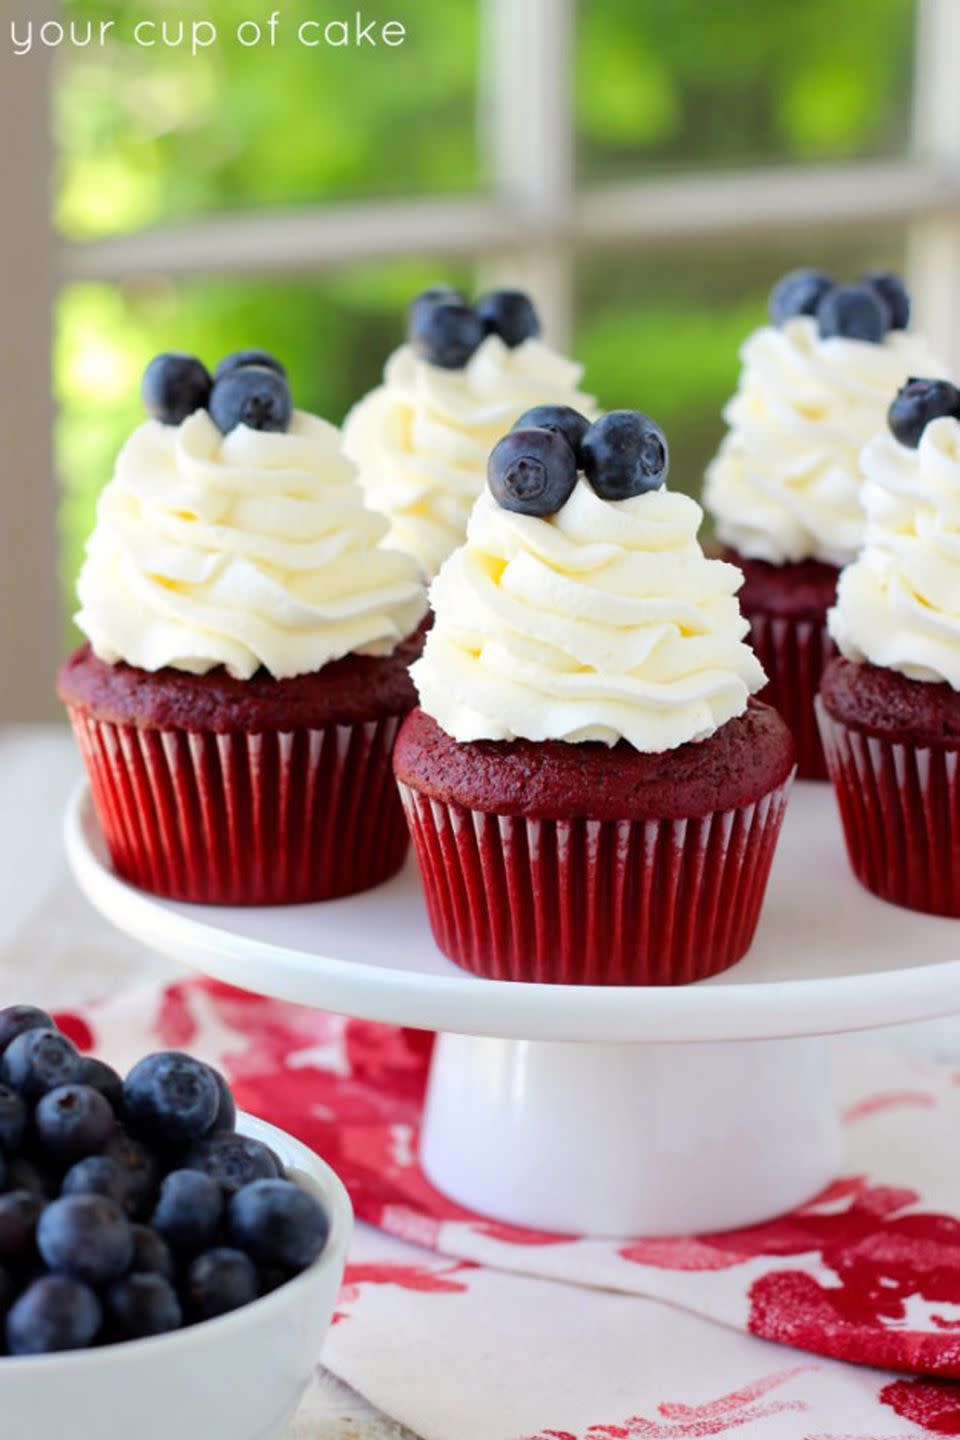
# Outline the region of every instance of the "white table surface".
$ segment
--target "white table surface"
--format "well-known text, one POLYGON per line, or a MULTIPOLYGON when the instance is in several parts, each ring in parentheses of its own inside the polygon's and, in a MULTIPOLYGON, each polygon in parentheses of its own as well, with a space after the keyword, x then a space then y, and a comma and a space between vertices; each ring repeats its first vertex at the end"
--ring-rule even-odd
MULTIPOLYGON (((116 991, 119 987, 177 974, 175 966, 117 933, 91 911, 69 876, 61 847, 60 828, 65 802, 80 773, 80 764, 66 727, 0 728, 0 1005, 27 1000, 49 1007, 75 1005, 116 991)), ((362 1401, 328 1375, 321 1374, 292 1430, 290 1440, 415 1440, 408 1433, 377 1415, 362 1401)), ((883 1041, 932 1059, 960 1061, 960 1017, 883 1032, 883 1041)))
MULTIPOLYGON (((65 727, 0 728, 0 1006, 25 1000, 49 1008, 74 1005, 113 993, 121 987, 178 974, 176 966, 118 934, 93 913, 70 879, 62 851, 60 830, 64 804, 81 771, 73 740, 65 727)), ((410 1433, 378 1415, 359 1397, 322 1371, 290 1431, 290 1440, 414 1440, 410 1433)))

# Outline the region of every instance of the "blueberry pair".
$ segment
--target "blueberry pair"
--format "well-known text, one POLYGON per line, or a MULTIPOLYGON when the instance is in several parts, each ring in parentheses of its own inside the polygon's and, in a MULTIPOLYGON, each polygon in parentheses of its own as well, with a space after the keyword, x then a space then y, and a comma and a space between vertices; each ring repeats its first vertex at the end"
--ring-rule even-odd
POLYGON ((200 360, 187 354, 167 353, 156 356, 147 367, 142 381, 142 399, 148 415, 166 425, 177 426, 199 409, 207 409, 219 430, 225 435, 241 424, 261 431, 285 431, 289 424, 293 407, 285 369, 272 355, 258 350, 244 350, 225 357, 211 376, 200 360))
POLYGON ((493 497, 502 508, 517 513, 543 518, 558 512, 573 493, 579 469, 602 500, 621 501, 659 488, 667 477, 669 456, 666 438, 654 421, 639 411, 613 410, 591 424, 581 413, 567 406, 538 406, 526 412, 492 451, 488 464, 488 484, 493 497))
POLYGON ((813 268, 803 268, 788 272, 771 291, 769 302, 770 315, 774 324, 781 325, 800 315, 815 316, 822 338, 842 337, 879 344, 890 330, 907 328, 910 317, 910 300, 902 279, 892 272, 872 271, 852 285, 839 285, 824 271, 813 268))
POLYGON ((444 369, 459 369, 464 367, 488 335, 497 334, 509 348, 515 348, 524 341, 540 334, 540 322, 532 301, 524 292, 513 290, 493 291, 483 296, 471 306, 462 292, 454 288, 441 286, 424 291, 411 302, 408 314, 408 342, 422 360, 444 369))
POLYGON ((911 377, 900 389, 888 411, 888 425, 895 438, 905 447, 916 448, 927 425, 935 419, 943 417, 960 418, 960 390, 947 380, 911 377))

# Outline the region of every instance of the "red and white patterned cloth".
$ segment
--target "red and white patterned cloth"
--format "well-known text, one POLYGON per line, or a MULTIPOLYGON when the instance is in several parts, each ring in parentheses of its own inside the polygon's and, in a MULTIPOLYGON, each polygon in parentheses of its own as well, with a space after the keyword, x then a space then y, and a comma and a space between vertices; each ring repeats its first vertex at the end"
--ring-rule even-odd
POLYGON ((835 1047, 836 1084, 848 1132, 848 1172, 814 1202, 782 1219, 744 1231, 679 1240, 612 1242, 540 1234, 490 1222, 448 1201, 431 1187, 417 1165, 417 1134, 432 1037, 294 1007, 197 980, 160 990, 138 991, 60 1019, 77 1040, 123 1068, 151 1048, 187 1048, 225 1069, 242 1106, 306 1140, 341 1173, 362 1221, 324 1363, 375 1404, 428 1440, 612 1440, 627 1437, 699 1437, 741 1432, 761 1440, 896 1440, 917 1435, 960 1434, 960 1327, 960 1074, 845 1041, 835 1047))

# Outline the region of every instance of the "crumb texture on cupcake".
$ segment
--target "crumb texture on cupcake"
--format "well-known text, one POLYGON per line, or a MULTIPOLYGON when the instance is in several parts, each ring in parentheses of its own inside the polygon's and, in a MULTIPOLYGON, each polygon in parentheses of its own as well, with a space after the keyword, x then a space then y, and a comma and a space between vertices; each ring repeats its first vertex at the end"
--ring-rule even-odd
POLYGON ((833 659, 825 671, 820 690, 821 700, 831 718, 849 729, 880 738, 895 744, 960 750, 960 694, 946 683, 919 685, 897 671, 851 661, 839 655, 833 659))
POLYGON ((743 714, 730 721, 707 741, 656 754, 642 753, 623 740, 613 747, 594 742, 573 746, 562 741, 454 742, 424 710, 414 710, 399 734, 395 755, 397 779, 442 803, 494 814, 523 814, 529 819, 572 819, 585 816, 600 822, 695 818, 752 804, 788 780, 796 760, 790 736, 775 710, 752 699, 743 714))
POLYGON ((222 434, 206 409, 197 409, 178 425, 152 419, 135 431, 118 459, 115 475, 103 492, 78 587, 80 606, 77 621, 99 659, 155 672, 168 667, 200 676, 221 666, 233 677, 245 681, 263 667, 275 680, 310 673, 349 653, 387 655, 418 626, 426 605, 414 565, 407 557, 379 548, 386 529, 383 519, 366 509, 353 467, 341 453, 339 432, 323 420, 295 410, 285 429, 256 429, 243 422, 222 434))
POLYGON ((582 476, 559 511, 547 516, 518 513, 499 506, 488 489, 480 496, 470 519, 466 543, 448 559, 430 592, 436 619, 413 675, 423 708, 455 740, 595 741, 612 747, 623 739, 642 753, 668 751, 706 737, 746 710, 749 696, 763 686, 765 675, 745 639, 748 627, 735 598, 743 578, 735 566, 705 557, 696 537, 703 513, 690 497, 656 488, 611 504, 582 476))
POLYGON ((402 646, 389 656, 346 655, 314 671, 278 682, 263 670, 245 681, 231 676, 221 667, 198 677, 170 667, 151 673, 121 662, 108 664, 98 659, 86 643, 64 662, 58 676, 58 692, 66 704, 81 707, 100 722, 163 731, 186 730, 192 733, 261 735, 273 732, 290 733, 307 729, 319 730, 331 725, 355 725, 391 716, 402 717, 416 704, 416 694, 408 672, 409 652, 402 646))
POLYGON ((866 480, 862 496, 868 520, 866 542, 860 557, 841 576, 836 607, 829 614, 829 631, 846 659, 895 671, 913 681, 942 682, 960 692, 960 422, 951 415, 940 415, 927 423, 915 445, 903 444, 885 429, 871 440, 862 456, 866 480))
POLYGON ((918 335, 892 328, 879 342, 822 332, 812 314, 798 314, 779 325, 766 325, 749 336, 741 351, 742 369, 739 387, 723 412, 729 430, 707 471, 704 503, 715 519, 718 537, 746 557, 781 564, 812 559, 842 567, 854 558, 864 537, 860 458, 862 448, 883 424, 890 400, 909 375, 939 373, 940 367, 918 335))
POLYGON ((357 464, 369 505, 389 518, 388 546, 412 554, 426 577, 434 577, 446 557, 463 540, 470 511, 484 483, 488 455, 495 444, 529 407, 554 402, 591 412, 595 401, 578 390, 583 368, 555 351, 534 335, 511 347, 496 333, 488 335, 460 368, 444 368, 421 357, 406 343, 388 359, 383 383, 356 405, 344 424, 346 454, 357 464))

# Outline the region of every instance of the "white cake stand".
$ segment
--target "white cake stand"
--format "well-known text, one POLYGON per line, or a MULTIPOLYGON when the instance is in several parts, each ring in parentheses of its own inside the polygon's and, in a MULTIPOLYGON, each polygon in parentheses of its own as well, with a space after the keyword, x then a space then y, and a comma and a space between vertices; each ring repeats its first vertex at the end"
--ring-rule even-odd
POLYGON ((723 975, 685 988, 569 987, 487 981, 468 975, 446 960, 432 941, 415 867, 365 895, 318 905, 256 909, 205 907, 155 900, 113 875, 85 787, 76 792, 66 816, 66 844, 73 872, 89 899, 119 930, 205 973, 252 991, 353 1016, 438 1030, 421 1141, 422 1163, 433 1182, 450 1197, 490 1217, 543 1230, 613 1236, 713 1230, 759 1222, 808 1199, 837 1174, 842 1162, 838 1123, 830 1095, 826 1035, 926 1019, 960 1011, 960 922, 919 915, 882 903, 862 890, 849 873, 830 787, 798 784, 792 796, 756 941, 746 960, 723 975))

